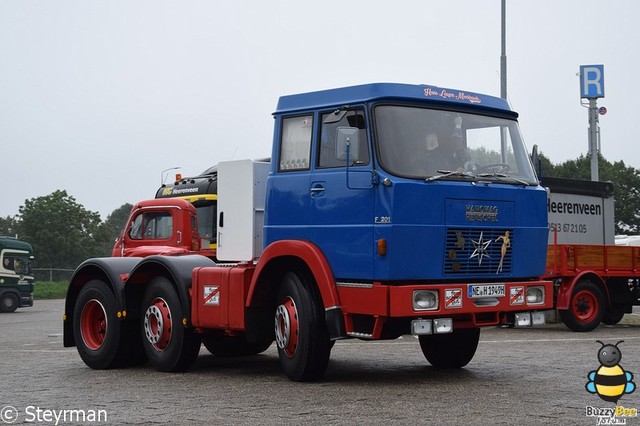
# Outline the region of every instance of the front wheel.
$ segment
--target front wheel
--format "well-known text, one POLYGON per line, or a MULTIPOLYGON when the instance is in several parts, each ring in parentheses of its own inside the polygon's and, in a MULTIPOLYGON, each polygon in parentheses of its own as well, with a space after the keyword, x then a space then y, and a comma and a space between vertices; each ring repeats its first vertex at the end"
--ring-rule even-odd
POLYGON ((10 292, 6 292, 0 296, 0 312, 9 313, 14 312, 18 308, 20 301, 18 297, 15 293, 10 292))
POLYGON ((331 348, 323 314, 322 305, 319 296, 315 290, 312 280, 296 273, 290 272, 284 276, 279 293, 275 317, 275 337, 278 349, 279 358, 284 371, 292 381, 312 381, 320 379, 325 373, 330 355, 331 348))
POLYGON ((143 299, 141 316, 142 336, 143 346, 150 364, 158 371, 170 372, 187 370, 193 363, 197 357, 201 343, 199 337, 192 328, 188 328, 183 325, 183 316, 182 306, 176 291, 171 282, 163 277, 157 277, 152 280, 146 290, 143 299))
POLYGON ((597 327, 602 321, 605 314, 605 300, 601 290, 593 281, 587 279, 581 281, 576 284, 572 293, 570 301, 569 309, 559 311, 560 318, 567 327, 574 331, 581 332, 591 331, 597 327))
POLYGON ((461 329, 454 329, 452 333, 424 335, 419 336, 420 347, 426 359, 433 367, 441 369, 461 368, 467 365, 471 360, 475 354, 479 340, 480 332, 480 328, 465 328, 461 329))

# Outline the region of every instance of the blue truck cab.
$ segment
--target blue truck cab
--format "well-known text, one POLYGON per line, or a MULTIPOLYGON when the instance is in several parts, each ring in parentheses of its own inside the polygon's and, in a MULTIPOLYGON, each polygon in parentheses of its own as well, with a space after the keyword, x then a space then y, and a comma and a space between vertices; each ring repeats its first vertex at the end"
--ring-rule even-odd
POLYGON ((313 241, 326 257, 338 282, 490 282, 529 279, 544 273, 547 237, 546 191, 539 185, 519 130, 517 115, 503 99, 474 93, 423 85, 383 84, 357 86, 281 97, 275 114, 275 141, 272 154, 272 171, 267 184, 268 207, 265 214, 265 246, 277 240, 297 239, 313 241))

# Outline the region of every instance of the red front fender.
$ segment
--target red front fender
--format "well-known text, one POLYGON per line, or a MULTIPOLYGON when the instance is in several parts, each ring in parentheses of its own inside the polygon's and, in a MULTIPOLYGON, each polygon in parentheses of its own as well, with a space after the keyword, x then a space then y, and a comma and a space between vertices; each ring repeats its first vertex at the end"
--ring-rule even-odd
POLYGON ((558 290, 556 302, 556 309, 561 310, 566 310, 570 308, 571 298, 575 285, 586 276, 594 279, 600 286, 603 290, 603 293, 609 301, 609 292, 601 277, 591 271, 584 271, 573 277, 561 277, 562 282, 558 290))
POLYGON ((299 240, 281 240, 270 244, 263 252, 261 256, 252 280, 248 294, 246 305, 247 307, 251 306, 255 291, 263 271, 274 260, 285 257, 298 259, 306 265, 312 273, 322 298, 325 309, 337 306, 339 306, 339 300, 332 271, 325 257, 320 249, 311 242, 299 240))

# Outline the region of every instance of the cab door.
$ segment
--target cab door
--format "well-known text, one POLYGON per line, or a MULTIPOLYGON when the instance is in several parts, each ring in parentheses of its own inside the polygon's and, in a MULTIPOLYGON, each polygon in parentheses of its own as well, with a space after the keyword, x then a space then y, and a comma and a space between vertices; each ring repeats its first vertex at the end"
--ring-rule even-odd
POLYGON ((314 163, 309 183, 308 194, 310 201, 309 228, 310 240, 320 247, 327 258, 337 279, 373 279, 373 217, 374 205, 373 170, 370 147, 366 126, 366 117, 364 109, 349 109, 322 113, 319 117, 319 129, 317 133, 314 163), (349 146, 348 155, 345 149, 349 146))

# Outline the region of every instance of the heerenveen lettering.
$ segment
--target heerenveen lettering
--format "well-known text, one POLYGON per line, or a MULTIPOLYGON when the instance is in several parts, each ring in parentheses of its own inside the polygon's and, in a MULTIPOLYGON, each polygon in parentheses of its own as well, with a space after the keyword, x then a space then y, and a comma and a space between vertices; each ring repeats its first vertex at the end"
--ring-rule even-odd
POLYGON ((551 200, 547 200, 548 209, 548 213, 570 214, 579 215, 602 215, 601 206, 597 204, 590 203, 564 202, 552 202, 551 200))
POLYGON ((173 193, 174 195, 179 194, 192 193, 196 193, 200 190, 197 188, 185 188, 183 189, 173 189, 173 193))

